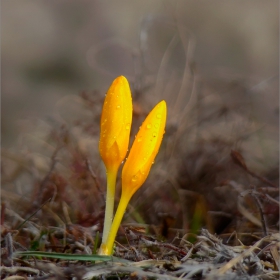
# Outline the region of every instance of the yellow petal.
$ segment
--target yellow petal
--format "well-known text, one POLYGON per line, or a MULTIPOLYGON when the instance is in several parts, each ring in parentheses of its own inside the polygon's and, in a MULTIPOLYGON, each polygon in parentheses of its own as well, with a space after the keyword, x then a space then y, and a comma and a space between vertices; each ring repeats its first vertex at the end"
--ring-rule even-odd
POLYGON ((99 147, 100 153, 104 163, 107 169, 113 166, 118 167, 124 159, 128 149, 130 130, 131 130, 132 114, 132 99, 129 84, 126 78, 121 76, 114 80, 107 93, 104 103, 101 118, 101 127, 99 147))
POLYGON ((128 196, 132 196, 139 187, 143 184, 147 177, 149 173, 151 167, 157 154, 162 141, 163 136, 165 129, 167 110, 165 101, 160 101, 149 114, 141 126, 132 146, 128 157, 124 165, 122 172, 122 189, 124 194, 128 196))

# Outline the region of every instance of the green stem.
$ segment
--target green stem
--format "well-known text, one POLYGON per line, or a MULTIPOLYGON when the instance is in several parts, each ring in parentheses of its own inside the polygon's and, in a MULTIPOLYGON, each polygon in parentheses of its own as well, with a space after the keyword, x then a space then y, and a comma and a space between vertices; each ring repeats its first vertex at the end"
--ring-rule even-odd
POLYGON ((104 252, 101 252, 105 255, 110 255, 112 254, 114 242, 121 222, 126 209, 129 201, 130 199, 131 198, 126 195, 124 195, 122 194, 116 213, 106 242, 102 244, 101 249, 104 252))
POLYGON ((107 239, 110 229, 112 224, 114 207, 115 191, 117 172, 118 168, 110 170, 107 170, 107 184, 106 203, 104 225, 102 239, 102 243, 105 243, 107 239))

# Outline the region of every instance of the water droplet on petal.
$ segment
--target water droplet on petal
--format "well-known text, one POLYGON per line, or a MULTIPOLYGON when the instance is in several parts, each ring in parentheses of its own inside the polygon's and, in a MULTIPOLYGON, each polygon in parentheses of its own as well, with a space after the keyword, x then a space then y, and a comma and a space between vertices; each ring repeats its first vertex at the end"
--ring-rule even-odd
POLYGON ((116 109, 120 109, 121 107, 122 106, 118 105, 117 104, 116 109))
POLYGON ((159 120, 161 118, 161 114, 157 114, 156 116, 159 120))
POLYGON ((147 124, 146 128, 149 129, 153 126, 149 123, 150 124, 147 124))
POLYGON ((154 138, 158 135, 154 132, 152 136, 153 136, 154 138))
POLYGON ((136 182, 138 178, 137 175, 134 175, 132 178, 132 182, 136 182))
POLYGON ((140 137, 142 136, 138 137, 137 142, 141 142, 142 141, 142 137, 140 137))
POLYGON ((157 123, 155 123, 154 127, 157 128, 159 127, 159 124, 157 123))
POLYGON ((130 124, 126 124, 125 129, 128 130, 129 130, 130 126, 130 124))

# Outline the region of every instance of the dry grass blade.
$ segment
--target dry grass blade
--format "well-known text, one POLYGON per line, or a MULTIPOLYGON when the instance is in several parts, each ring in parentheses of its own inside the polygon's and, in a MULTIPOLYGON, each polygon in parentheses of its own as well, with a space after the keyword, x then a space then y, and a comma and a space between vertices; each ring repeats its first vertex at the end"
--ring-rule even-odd
POLYGON ((223 266, 218 270, 218 275, 220 275, 224 274, 234 266, 236 265, 242 260, 250 255, 255 249, 259 249, 259 247, 266 238, 265 236, 264 238, 263 238, 257 242, 250 248, 231 260, 223 266))
POLYGON ((58 253, 44 252, 32 251, 29 251, 25 252, 16 252, 15 255, 18 256, 23 256, 38 257, 42 257, 56 259, 70 260, 77 261, 111 261, 124 262, 128 262, 128 261, 118 258, 110 256, 92 255, 87 255, 67 254, 58 253))
POLYGON ((279 251, 280 243, 277 243, 279 244, 275 244, 272 248, 271 246, 270 251, 272 255, 276 266, 279 272, 280 268, 280 262, 279 251))
POLYGON ((0 269, 1 272, 4 273, 15 274, 21 272, 26 272, 24 273, 39 275, 40 271, 41 270, 33 268, 27 267, 23 267, 17 266, 9 267, 1 266, 0 269))
POLYGON ((247 208, 244 207, 242 202, 245 200, 240 196, 239 195, 238 202, 238 209, 241 214, 247 219, 255 225, 259 227, 263 226, 262 225, 261 221, 258 220, 254 215, 249 212, 247 208))
POLYGON ((87 272, 83 277, 83 279, 92 279, 93 277, 115 273, 120 274, 126 274, 129 278, 127 279, 136 278, 134 277, 147 278, 151 278, 167 280, 168 279, 174 280, 178 280, 178 278, 173 276, 169 274, 163 274, 161 269, 157 267, 157 263, 161 265, 165 262, 155 262, 151 263, 147 262, 137 262, 127 265, 125 265, 117 263, 112 263, 109 265, 104 266, 100 267, 95 267, 89 268, 87 272), (147 270, 147 263, 149 266, 151 271, 147 270), (145 268, 144 270, 142 266, 146 267, 145 268))

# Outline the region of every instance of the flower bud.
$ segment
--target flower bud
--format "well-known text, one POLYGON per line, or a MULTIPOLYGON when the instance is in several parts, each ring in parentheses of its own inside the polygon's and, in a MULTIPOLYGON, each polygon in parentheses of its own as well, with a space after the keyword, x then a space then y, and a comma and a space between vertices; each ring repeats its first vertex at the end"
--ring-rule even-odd
POLYGON ((104 103, 101 118, 101 127, 99 148, 102 159, 107 169, 107 171, 113 169, 118 169, 118 168, 125 157, 128 149, 132 118, 132 99, 129 84, 126 78, 121 76, 114 80, 107 93, 104 103))
POLYGON ((165 131, 166 117, 167 113, 166 102, 163 100, 156 105, 146 118, 139 130, 139 131, 130 150, 130 152, 122 170, 122 191, 124 195, 130 198, 140 187, 146 179, 150 171, 152 165, 157 154, 162 141, 163 135, 165 131))

